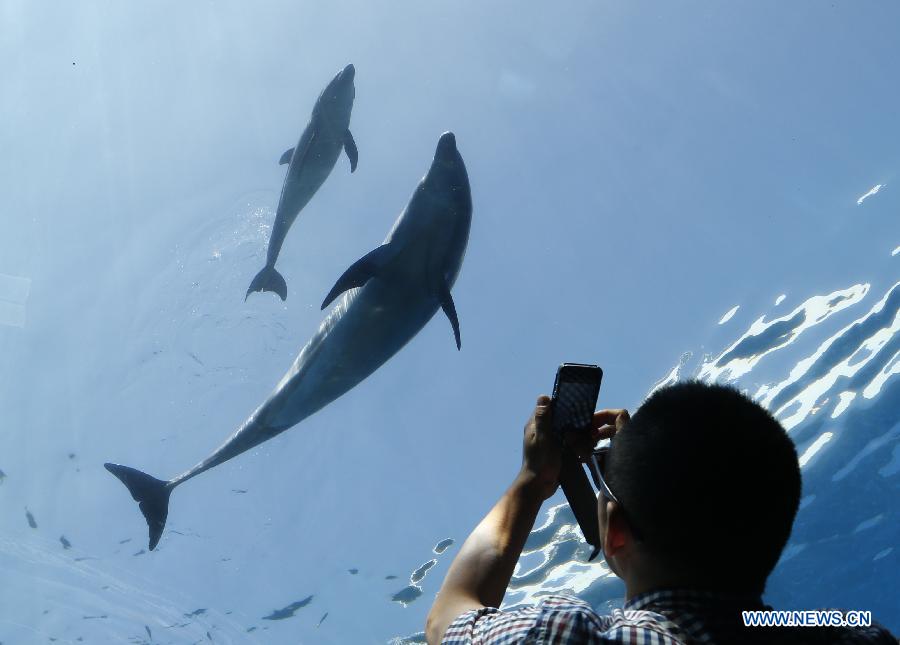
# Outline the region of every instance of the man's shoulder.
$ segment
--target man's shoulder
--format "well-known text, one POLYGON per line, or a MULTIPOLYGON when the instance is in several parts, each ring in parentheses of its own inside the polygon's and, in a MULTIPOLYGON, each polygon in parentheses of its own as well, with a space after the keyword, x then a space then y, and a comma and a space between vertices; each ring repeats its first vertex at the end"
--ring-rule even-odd
POLYGON ((600 614, 582 599, 570 595, 554 594, 545 596, 536 605, 507 609, 485 608, 468 612, 458 617, 448 628, 443 643, 450 644, 479 642, 495 644, 525 642, 582 643, 622 643, 643 642, 667 645, 681 642, 666 630, 674 626, 663 616, 651 611, 638 611, 615 609, 607 614, 600 614))
POLYGON ((656 645, 678 645, 688 642, 800 645, 876 643, 898 643, 889 631, 876 624, 863 628, 847 628, 743 627, 738 624, 738 614, 726 612, 728 620, 722 623, 722 609, 692 597, 689 603, 677 604, 678 594, 668 593, 655 603, 650 596, 647 602, 627 604, 625 608, 615 608, 606 613, 597 612, 590 604, 575 596, 560 594, 545 595, 535 604, 502 610, 487 607, 462 614, 448 628, 443 643, 451 645, 478 643, 489 645, 505 645, 515 643, 580 643, 589 644, 646 643, 656 645))

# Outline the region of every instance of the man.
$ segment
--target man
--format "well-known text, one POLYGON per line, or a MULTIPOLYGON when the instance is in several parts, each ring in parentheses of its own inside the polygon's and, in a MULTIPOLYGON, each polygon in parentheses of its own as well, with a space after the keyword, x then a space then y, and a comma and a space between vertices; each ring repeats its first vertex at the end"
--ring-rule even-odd
POLYGON ((497 610, 543 501, 555 493, 559 478, 562 441, 552 432, 550 398, 542 396, 525 428, 522 468, 508 490, 467 539, 450 568, 428 616, 426 631, 428 643, 624 643, 647 644, 692 643, 897 643, 882 627, 744 627, 741 611, 769 609, 760 600, 765 583, 789 537, 800 499, 801 481, 795 448, 782 427, 766 410, 732 388, 689 381, 655 391, 631 418, 625 410, 604 410, 594 413, 592 429, 581 437, 569 435, 565 440, 588 465, 598 491, 599 530, 606 563, 626 584, 625 608, 602 616, 574 597, 551 595, 537 605, 514 611, 497 610), (609 447, 591 451, 600 439, 611 439, 609 447))

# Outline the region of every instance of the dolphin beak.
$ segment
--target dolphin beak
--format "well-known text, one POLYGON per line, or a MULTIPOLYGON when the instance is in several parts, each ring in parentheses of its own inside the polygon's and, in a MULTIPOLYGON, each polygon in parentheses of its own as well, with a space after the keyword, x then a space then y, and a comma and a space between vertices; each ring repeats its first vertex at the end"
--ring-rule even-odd
POLYGON ((443 133, 439 139, 438 145, 441 147, 447 147, 456 148, 456 142, 455 135, 451 132, 447 132, 443 133))
POLYGON ((451 132, 445 132, 440 136, 437 146, 435 156, 436 158, 447 161, 452 158, 452 155, 458 154, 457 152, 455 135, 451 132))
POLYGON ((353 64, 348 64, 342 71, 342 76, 345 80, 349 81, 353 81, 355 76, 355 68, 353 64))

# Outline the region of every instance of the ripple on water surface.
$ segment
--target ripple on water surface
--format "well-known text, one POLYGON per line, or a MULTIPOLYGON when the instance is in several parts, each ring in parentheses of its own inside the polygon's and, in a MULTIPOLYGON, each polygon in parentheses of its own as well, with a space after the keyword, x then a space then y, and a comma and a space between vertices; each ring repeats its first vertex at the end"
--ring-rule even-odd
MULTIPOLYGON (((671 372, 649 390, 690 378, 729 383, 741 388, 776 415, 796 442, 804 479, 804 497, 791 540, 770 586, 777 597, 780 579, 806 579, 803 573, 816 569, 824 589, 840 589, 849 606, 864 606, 884 615, 892 615, 889 601, 873 591, 871 575, 881 579, 892 565, 896 571, 896 517, 900 509, 897 477, 900 473, 900 301, 900 282, 891 286, 870 305, 864 305, 872 286, 861 282, 823 295, 811 296, 786 314, 759 317, 717 354, 697 357, 686 351, 671 372), (846 561, 848 542, 861 562, 875 563, 878 569, 871 571, 860 565, 858 575, 848 575, 846 567, 831 567, 828 563, 846 561), (815 349, 807 355, 794 350, 801 335, 813 338, 815 349), (829 512, 838 498, 856 500, 842 515, 829 512), (836 331, 829 331, 824 323, 833 319, 841 323, 836 331), (786 371, 768 359, 779 356, 786 371)), ((530 532, 503 606, 538 602, 544 593, 559 592, 579 595, 598 607, 621 604, 622 585, 603 562, 586 563, 589 550, 566 503, 549 507, 542 522, 530 532)), ((806 591, 782 583, 781 598, 797 606, 808 606, 806 591)), ((719 322, 726 323, 739 310, 736 305, 719 322)), ((785 300, 784 294, 775 300, 775 308, 785 300)))

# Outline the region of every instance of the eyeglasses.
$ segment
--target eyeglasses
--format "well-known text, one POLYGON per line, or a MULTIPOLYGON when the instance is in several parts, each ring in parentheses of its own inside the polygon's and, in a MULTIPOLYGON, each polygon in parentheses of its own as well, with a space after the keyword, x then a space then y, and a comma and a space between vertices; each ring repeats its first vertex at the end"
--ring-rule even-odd
MULTIPOLYGON (((603 475, 611 446, 604 446, 593 451, 587 462, 596 489, 608 499, 617 503, 621 510, 627 517, 627 513, 624 508, 621 502, 617 497, 610 489, 603 475)), ((643 536, 639 529, 635 526, 633 518, 629 518, 629 523, 632 534, 638 541, 643 541, 643 536)))
POLYGON ((621 502, 610 489, 603 476, 603 472, 605 468, 608 455, 610 450, 610 446, 605 446, 593 451, 588 462, 589 468, 595 487, 608 499, 615 502, 621 506, 621 502))

